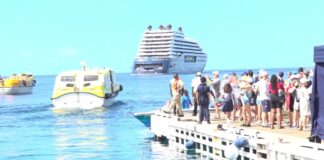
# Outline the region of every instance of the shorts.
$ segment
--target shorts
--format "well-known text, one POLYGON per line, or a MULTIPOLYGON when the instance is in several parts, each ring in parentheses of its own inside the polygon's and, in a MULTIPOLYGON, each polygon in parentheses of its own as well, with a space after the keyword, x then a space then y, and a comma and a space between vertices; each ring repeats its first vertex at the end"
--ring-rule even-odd
POLYGON ((262 112, 270 112, 270 100, 263 100, 261 101, 262 107, 262 112))
POLYGON ((262 105, 262 101, 261 100, 260 101, 258 97, 257 100, 256 105, 258 106, 262 105))
POLYGON ((232 100, 227 100, 229 101, 224 101, 224 103, 222 111, 225 112, 232 112, 233 110, 233 104, 232 100))
POLYGON ((299 102, 295 101, 293 106, 294 110, 299 111, 300 109, 299 102))
POLYGON ((270 97, 270 107, 271 109, 282 108, 282 103, 280 103, 278 94, 271 94, 270 97))
POLYGON ((235 107, 242 107, 242 102, 240 98, 236 98, 235 100, 234 98, 234 103, 235 107))

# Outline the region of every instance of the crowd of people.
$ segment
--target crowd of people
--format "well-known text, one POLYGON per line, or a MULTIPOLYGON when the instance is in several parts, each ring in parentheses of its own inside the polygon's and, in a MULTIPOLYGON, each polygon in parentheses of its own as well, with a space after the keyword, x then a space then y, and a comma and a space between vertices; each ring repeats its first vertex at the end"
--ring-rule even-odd
POLYGON ((305 130, 311 115, 310 110, 310 99, 312 82, 310 78, 310 72, 300 67, 297 72, 289 72, 285 80, 283 71, 276 74, 268 75, 266 70, 260 70, 255 75, 251 69, 243 73, 239 79, 235 72, 229 75, 224 74, 222 80, 218 71, 212 72, 214 78, 210 78, 207 74, 203 76, 200 72, 197 72, 191 83, 191 96, 190 98, 188 90, 184 88, 184 83, 176 73, 170 83, 170 92, 172 99, 167 108, 166 113, 172 113, 176 114, 180 117, 184 116, 182 109, 187 109, 192 108, 192 116, 196 116, 198 112, 199 119, 198 124, 205 120, 210 124, 210 115, 209 110, 211 104, 215 110, 215 119, 220 119, 222 113, 226 119, 226 125, 234 121, 242 121, 241 126, 248 127, 252 126, 252 121, 256 124, 260 124, 264 127, 269 127, 274 129, 276 123, 278 130, 287 127, 297 128, 300 130, 305 130), (283 119, 283 112, 286 112, 288 116, 287 119, 283 119), (283 124, 285 121, 287 124, 283 124))

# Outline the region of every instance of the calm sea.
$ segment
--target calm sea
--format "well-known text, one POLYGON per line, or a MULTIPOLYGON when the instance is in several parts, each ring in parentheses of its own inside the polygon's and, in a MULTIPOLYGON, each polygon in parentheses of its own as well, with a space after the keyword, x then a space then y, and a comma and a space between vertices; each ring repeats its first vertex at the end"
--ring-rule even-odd
MULTIPOLYGON (((164 105, 166 101, 170 98, 168 84, 173 75, 149 75, 139 76, 127 74, 118 74, 118 79, 123 84, 124 89, 117 98, 115 102, 111 107, 107 108, 92 110, 66 111, 54 112, 50 98, 53 90, 55 76, 36 76, 37 84, 32 94, 15 96, 0 95, 0 159, 8 159, 12 160, 17 159, 65 159, 69 160, 74 159, 183 159, 199 159, 201 158, 193 153, 182 153, 173 148, 159 142, 154 141, 154 135, 146 127, 133 117, 132 113, 150 111, 158 108, 164 105)), ((179 76, 184 80, 186 88, 190 88, 191 79, 195 76, 188 74, 179 76)), ((270 69, 268 73, 276 73, 280 70, 287 72, 293 69, 270 69)), ((231 74, 233 70, 219 71, 223 74, 231 74)), ((239 75, 245 70, 236 70, 239 75)))

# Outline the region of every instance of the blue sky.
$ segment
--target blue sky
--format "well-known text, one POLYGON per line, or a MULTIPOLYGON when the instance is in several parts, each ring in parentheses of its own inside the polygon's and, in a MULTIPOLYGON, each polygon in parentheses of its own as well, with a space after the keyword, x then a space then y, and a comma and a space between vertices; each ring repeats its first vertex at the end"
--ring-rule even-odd
POLYGON ((317 45, 324 45, 324 1, 300 1, 288 0, 284 1, 276 0, 267 1, 253 0, 248 1, 240 0, 203 0, 199 1, 175 0, 156 1, 152 0, 120 0, 116 1, 102 0, 27 0, 0 1, 0 75, 7 75, 14 73, 26 72, 41 75, 57 74, 65 70, 80 69, 80 61, 86 61, 93 67, 109 66, 117 72, 130 72, 143 32, 149 24, 156 28, 161 24, 171 24, 175 27, 182 26, 185 35, 196 40, 208 55, 208 60, 205 70, 220 69, 236 69, 259 68, 286 67, 313 66, 313 47, 317 45))

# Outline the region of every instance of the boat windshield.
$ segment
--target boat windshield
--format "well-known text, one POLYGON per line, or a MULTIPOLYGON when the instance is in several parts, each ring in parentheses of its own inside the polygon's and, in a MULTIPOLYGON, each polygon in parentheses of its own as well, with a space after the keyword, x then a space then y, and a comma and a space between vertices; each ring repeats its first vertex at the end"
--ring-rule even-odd
POLYGON ((85 75, 84 77, 84 81, 97 81, 99 78, 99 76, 97 75, 85 75))
POLYGON ((75 76, 62 76, 61 79, 62 82, 74 82, 75 80, 75 76))

